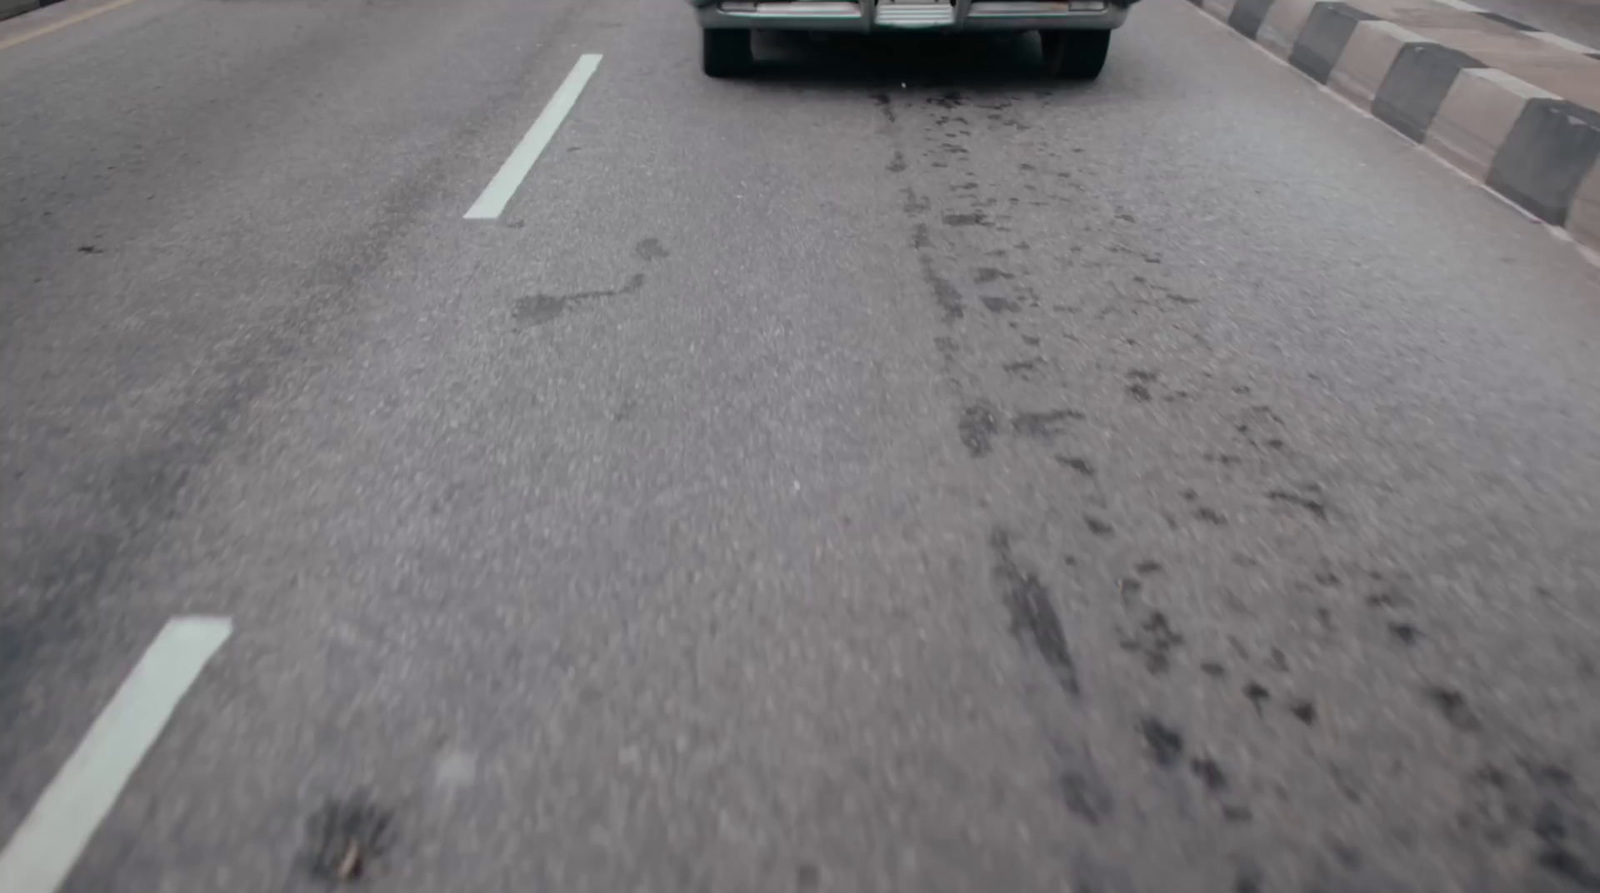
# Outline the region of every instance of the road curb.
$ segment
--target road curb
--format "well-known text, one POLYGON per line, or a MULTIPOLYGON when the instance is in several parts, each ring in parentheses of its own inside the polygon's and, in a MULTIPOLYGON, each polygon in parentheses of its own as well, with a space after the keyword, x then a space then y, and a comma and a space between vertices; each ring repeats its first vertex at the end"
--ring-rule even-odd
MULTIPOLYGON (((1600 252, 1600 111, 1570 101, 1482 61, 1469 52, 1449 46, 1371 13, 1372 5, 1328 0, 1190 0, 1193 4, 1318 83, 1322 84, 1545 223, 1566 229, 1577 242, 1600 252)), ((1451 9, 1470 9, 1460 2, 1450 2, 1451 9)), ((1546 42, 1569 51, 1558 38, 1546 42)))
POLYGON ((5 20, 39 8, 41 0, 0 0, 0 20, 5 20))

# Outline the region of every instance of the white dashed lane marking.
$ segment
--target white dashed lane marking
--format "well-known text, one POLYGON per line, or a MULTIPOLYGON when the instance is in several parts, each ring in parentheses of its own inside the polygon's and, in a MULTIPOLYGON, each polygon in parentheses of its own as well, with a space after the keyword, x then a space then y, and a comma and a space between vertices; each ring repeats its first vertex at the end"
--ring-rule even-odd
POLYGON ((573 107, 603 57, 598 54, 585 54, 580 58, 538 118, 465 216, 468 220, 492 220, 498 218, 573 107))
POLYGON ((101 713, 0 854, 0 891, 7 893, 55 893, 151 746, 155 743, 179 702, 207 663, 231 634, 231 622, 225 618, 179 617, 168 622, 101 713))

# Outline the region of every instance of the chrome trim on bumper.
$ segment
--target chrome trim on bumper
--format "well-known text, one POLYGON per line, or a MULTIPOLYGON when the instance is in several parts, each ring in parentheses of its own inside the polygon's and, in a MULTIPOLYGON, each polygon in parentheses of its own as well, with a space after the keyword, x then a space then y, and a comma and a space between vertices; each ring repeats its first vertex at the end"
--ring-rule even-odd
POLYGON ((688 0, 696 8, 701 27, 723 29, 840 31, 862 33, 881 31, 929 31, 942 32, 1056 30, 1078 29, 1109 30, 1123 25, 1128 9, 1097 0, 957 0, 952 4, 893 3, 861 0, 860 4, 844 0, 688 0))
POLYGON ((857 21, 863 18, 860 4, 843 0, 795 0, 795 2, 722 2, 712 7, 724 17, 752 20, 758 22, 765 20, 826 21, 857 21))
POLYGON ((880 28, 917 29, 947 27, 954 24, 956 17, 955 7, 948 3, 879 3, 876 8, 875 22, 880 28))
POLYGON ((1109 4, 1100 0, 1070 0, 1066 2, 1030 2, 1026 0, 988 0, 971 3, 968 18, 999 19, 1075 17, 1104 12, 1109 4))

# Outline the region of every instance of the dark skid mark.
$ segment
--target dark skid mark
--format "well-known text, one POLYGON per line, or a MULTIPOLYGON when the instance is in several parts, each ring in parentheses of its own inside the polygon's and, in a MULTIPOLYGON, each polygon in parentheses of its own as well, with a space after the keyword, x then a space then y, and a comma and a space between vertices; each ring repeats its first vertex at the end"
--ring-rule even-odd
POLYGON ((1172 768, 1181 757, 1184 749, 1184 741, 1180 731, 1153 717, 1148 717, 1141 721, 1140 728, 1151 758, 1159 767, 1172 768))
POLYGON ((1307 726, 1314 725, 1317 717, 1315 705, 1311 701, 1302 699, 1294 702, 1289 707, 1291 714, 1307 726))
POLYGON ((1128 393, 1136 400, 1143 402, 1149 402, 1152 398, 1151 392, 1145 384, 1137 382, 1127 386, 1128 393))
POLYGON ((896 115, 890 95, 886 92, 880 92, 873 95, 873 99, 882 115, 885 119, 887 123, 892 124, 896 123, 896 115))
MULTIPOLYGON (((1575 888, 1586 891, 1600 891, 1600 875, 1584 859, 1569 848, 1573 837, 1579 838, 1578 848, 1594 853, 1593 838, 1583 817, 1565 815, 1561 805, 1546 799, 1538 808, 1531 826, 1543 846, 1536 859, 1539 867, 1562 878, 1575 888)), ((1557 789, 1566 789, 1571 783, 1570 775, 1558 767, 1553 767, 1562 779, 1554 784, 1557 789)), ((1525 766, 1536 782, 1545 781, 1534 767, 1525 766)))
POLYGON ((1336 786, 1350 803, 1360 803, 1363 795, 1362 789, 1358 780, 1349 769, 1330 762, 1328 767, 1330 777, 1336 786))
POLYGON ((1114 529, 1111 524, 1097 517, 1089 515, 1085 515, 1084 520, 1089 530, 1097 536, 1104 537, 1110 537, 1114 535, 1114 529))
POLYGON ((1393 589, 1387 589, 1368 596, 1366 600, 1368 605, 1373 608, 1388 609, 1403 607, 1410 604, 1410 599, 1393 589))
POLYGON ((1210 758, 1194 758, 1190 764, 1191 770, 1210 792, 1219 792, 1228 788, 1228 780, 1225 772, 1215 760, 1210 758))
POLYGON ((1316 609, 1315 615, 1321 628, 1326 632, 1332 632, 1334 628, 1331 611, 1326 607, 1320 607, 1316 609))
POLYGON ((1063 409, 1043 412, 1025 412, 1016 414, 1013 419, 1013 430, 1017 435, 1043 440, 1051 440, 1064 429, 1066 422, 1085 418, 1082 413, 1074 410, 1063 409))
POLYGON ((963 298, 959 291, 946 279, 940 276, 934 271, 932 262, 925 256, 922 260, 924 277, 933 290, 936 304, 942 312, 944 322, 949 323, 964 317, 963 298))
POLYGON ((314 878, 336 884, 352 884, 370 875, 374 862, 389 850, 393 835, 393 815, 389 810, 372 802, 365 793, 360 792, 349 798, 329 800, 308 818, 305 828, 304 867, 314 878))
POLYGON ((1201 507, 1195 513, 1195 517, 1210 524, 1217 526, 1225 526, 1227 523, 1226 519, 1217 511, 1208 507, 1201 507))
POLYGON ((1247 864, 1240 867, 1236 874, 1232 893, 1263 893, 1263 877, 1260 869, 1252 865, 1247 864))
MULTIPOLYGON (((1166 673, 1170 667, 1172 651, 1183 644, 1185 638, 1172 627, 1164 611, 1152 610, 1136 632, 1123 638, 1120 644, 1125 651, 1142 655, 1148 673, 1159 675, 1166 673)), ((1128 590, 1128 584, 1138 582, 1130 579, 1123 582, 1124 593, 1128 590)))
POLYGON ((1265 687, 1256 682, 1252 681, 1245 686, 1243 692, 1255 707, 1259 715, 1261 715, 1263 703, 1270 699, 1270 694, 1265 687))
POLYGON ((1389 624, 1389 630, 1392 636, 1403 644, 1409 646, 1414 644, 1421 636, 1420 629, 1409 623, 1400 622, 1389 624))
POLYGON ((1327 508, 1325 503, 1319 499, 1281 489, 1271 491, 1267 494, 1270 499, 1283 502, 1300 507, 1311 513, 1319 520, 1327 521, 1327 508))
POLYGON ((670 252, 663 247, 659 239, 653 238, 647 238, 637 243, 635 247, 635 254, 642 260, 649 263, 670 256, 670 252))
POLYGON ((981 303, 992 313, 1013 313, 1020 312, 1021 306, 1015 301, 1001 297, 987 296, 980 298, 981 303))
POLYGON ((1003 279, 1013 279, 1013 275, 992 267, 981 267, 975 273, 975 282, 979 284, 984 284, 1003 279))
POLYGON ((1027 360, 1003 363, 1002 368, 1009 376, 1027 379, 1038 370, 1042 357, 1027 360))
POLYGON ((537 326, 552 320, 581 303, 593 299, 625 296, 636 293, 642 288, 646 278, 641 272, 632 275, 621 288, 609 290, 583 292, 566 295, 549 295, 541 294, 518 298, 512 312, 513 321, 519 325, 537 326))
POLYGON ((981 212, 971 212, 973 213, 945 214, 942 219, 945 225, 955 227, 982 225, 987 225, 987 216, 981 212))
POLYGON ((1269 667, 1280 672, 1288 672, 1289 666, 1284 652, 1279 647, 1273 647, 1270 652, 1267 662, 1269 667))
POLYGON ((1013 634, 1033 646, 1049 666, 1064 691, 1074 696, 1081 693, 1075 663, 1070 653, 1061 622, 1048 591, 1033 573, 1022 569, 1013 555, 1009 533, 1004 528, 995 528, 991 534, 990 543, 995 562, 993 573, 1010 616, 1013 634))
POLYGON ((1459 730, 1470 732, 1479 730, 1482 724, 1458 690, 1438 686, 1434 686, 1426 690, 1425 695, 1434 704, 1446 721, 1459 730))
POLYGON ((1098 825, 1113 813, 1113 802, 1110 794, 1103 783, 1083 773, 1071 770, 1062 773, 1058 781, 1063 800, 1069 811, 1093 825, 1098 825))
POLYGON ((983 400, 965 407, 958 425, 961 439, 973 457, 980 457, 987 454, 992 448, 992 439, 998 432, 998 424, 996 412, 992 405, 983 400))
POLYGON ((903 154, 900 150, 896 150, 893 154, 892 158, 886 168, 889 173, 899 173, 907 170, 907 163, 903 154))
POLYGON ((1264 419, 1281 426, 1284 424, 1283 420, 1268 404, 1257 404, 1250 407, 1248 414, 1258 419, 1264 419))
POLYGON ((1523 759, 1521 766, 1538 787, 1560 791, 1566 791, 1573 786, 1574 780, 1571 772, 1564 767, 1553 764, 1537 764, 1523 759))
POLYGON ((1093 477, 1095 473, 1092 463, 1088 459, 1080 457, 1057 455, 1055 460, 1062 465, 1073 470, 1086 477, 1093 477))
POLYGON ((908 215, 919 215, 925 212, 932 206, 928 198, 918 195, 915 190, 908 186, 903 188, 902 193, 904 197, 903 211, 908 215))
POLYGON ((1577 889, 1591 893, 1600 890, 1600 874, 1592 869, 1577 856, 1560 844, 1549 844, 1538 855, 1537 864, 1543 869, 1562 878, 1577 889))

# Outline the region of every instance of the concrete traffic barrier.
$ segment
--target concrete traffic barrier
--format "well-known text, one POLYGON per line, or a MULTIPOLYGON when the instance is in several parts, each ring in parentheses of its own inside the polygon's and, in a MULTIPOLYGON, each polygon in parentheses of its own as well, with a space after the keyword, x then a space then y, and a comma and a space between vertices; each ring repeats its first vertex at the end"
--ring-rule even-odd
POLYGON ((1424 42, 1407 44, 1396 57, 1374 99, 1371 110, 1375 116, 1417 142, 1422 142, 1457 75, 1465 68, 1484 68, 1482 63, 1463 52, 1437 43, 1424 42))
POLYGON ((1429 131, 1423 143, 1450 163, 1481 181, 1487 179, 1499 149, 1506 141, 1528 100, 1556 98, 1551 94, 1497 69, 1471 69, 1462 72, 1456 79, 1439 110, 1433 127, 1429 131))
POLYGON ((1329 86, 1364 109, 1369 109, 1397 55, 1408 43, 1422 42, 1421 38, 1393 22, 1374 19, 1357 23, 1327 82, 1329 86))
POLYGON ((1525 103, 1511 131, 1496 152, 1486 183, 1547 223, 1559 226, 1565 225, 1572 204, 1587 175, 1591 173, 1600 154, 1600 112, 1557 98, 1534 98, 1525 103))
POLYGON ((1325 85, 1544 222, 1564 228, 1580 243, 1600 251, 1600 111, 1577 100, 1593 103, 1596 54, 1575 43, 1476 9, 1463 0, 1191 0, 1194 4, 1319 83, 1325 85))
POLYGON ((1567 228, 1580 243, 1600 249, 1600 163, 1592 168, 1579 188, 1568 215, 1567 228))
POLYGON ((1358 26, 1374 19, 1373 15, 1342 2, 1319 2, 1300 30, 1288 56, 1289 63, 1318 82, 1326 84, 1358 26))
POLYGON ((1287 59, 1296 43, 1297 38, 1309 19, 1314 7, 1319 5, 1318 0, 1273 0, 1267 10, 1255 35, 1255 40, 1281 59, 1287 59))

